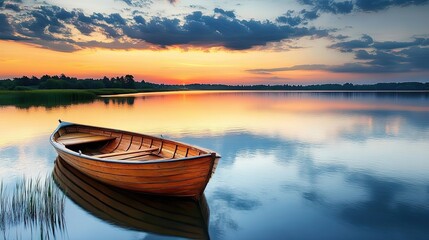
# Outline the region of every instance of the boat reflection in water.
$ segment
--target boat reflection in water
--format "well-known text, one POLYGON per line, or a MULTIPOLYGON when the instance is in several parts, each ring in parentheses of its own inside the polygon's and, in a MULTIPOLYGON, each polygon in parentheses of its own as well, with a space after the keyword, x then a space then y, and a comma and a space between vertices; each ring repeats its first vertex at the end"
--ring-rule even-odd
POLYGON ((198 202, 192 199, 172 198, 149 196, 116 188, 102 183, 87 176, 77 170, 58 157, 55 163, 53 175, 56 183, 70 199, 90 213, 99 218, 115 225, 129 229, 164 235, 197 239, 209 239, 208 229, 209 209, 204 194, 198 202))

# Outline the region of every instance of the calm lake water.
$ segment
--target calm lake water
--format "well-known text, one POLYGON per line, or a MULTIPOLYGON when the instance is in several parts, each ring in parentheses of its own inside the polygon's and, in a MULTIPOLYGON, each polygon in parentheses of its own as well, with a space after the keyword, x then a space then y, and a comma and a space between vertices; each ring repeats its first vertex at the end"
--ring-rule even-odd
MULTIPOLYGON (((67 190, 63 213, 64 229, 57 229, 55 239, 160 239, 173 238, 179 232, 206 232, 211 239, 429 239, 429 93, 423 93, 253 92, 179 92, 140 94, 129 97, 103 98, 90 102, 57 105, 49 103, 11 105, 0 104, 0 175, 5 189, 13 189, 22 178, 33 179, 50 177, 55 168, 56 153, 48 140, 50 133, 56 128, 58 119, 80 123, 158 135, 215 150, 222 155, 217 171, 206 188, 204 206, 210 209, 209 215, 203 213, 195 215, 200 224, 192 223, 196 229, 189 230, 181 225, 185 221, 183 213, 201 210, 201 203, 131 196, 87 181, 81 176, 71 173, 59 182, 75 178, 78 182, 67 190), (127 213, 126 207, 140 205, 158 209, 161 218, 152 218, 151 214, 127 213), (176 233, 157 226, 164 223, 168 226, 177 226, 176 233), (94 199, 87 199, 88 191, 99 191, 94 199), (116 200, 106 200, 104 194, 117 196, 116 200), (179 217, 174 220, 164 220, 175 213, 179 217), (71 195, 74 186, 77 194, 71 195), (87 185, 94 189, 88 190, 87 185)), ((0 229, 2 237, 8 239, 38 239, 40 235, 37 224, 32 227, 22 222, 10 222, 5 225, 3 213, 0 217, 0 229)))

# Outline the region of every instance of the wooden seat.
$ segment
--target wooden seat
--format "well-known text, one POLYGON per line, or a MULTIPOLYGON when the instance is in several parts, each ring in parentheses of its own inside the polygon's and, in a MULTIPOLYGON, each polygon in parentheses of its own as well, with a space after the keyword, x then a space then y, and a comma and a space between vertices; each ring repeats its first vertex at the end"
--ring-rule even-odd
POLYGON ((155 148, 149 148, 131 151, 116 152, 104 154, 96 155, 94 155, 94 157, 103 158, 111 157, 115 157, 115 159, 125 159, 129 154, 129 157, 133 157, 134 155, 139 156, 147 154, 149 154, 154 151, 159 151, 159 148, 157 147, 153 147, 155 148))
POLYGON ((69 133, 71 134, 66 134, 58 138, 57 141, 58 142, 66 146, 76 145, 80 144, 96 142, 112 140, 116 138, 116 137, 109 136, 97 135, 86 133, 69 133))

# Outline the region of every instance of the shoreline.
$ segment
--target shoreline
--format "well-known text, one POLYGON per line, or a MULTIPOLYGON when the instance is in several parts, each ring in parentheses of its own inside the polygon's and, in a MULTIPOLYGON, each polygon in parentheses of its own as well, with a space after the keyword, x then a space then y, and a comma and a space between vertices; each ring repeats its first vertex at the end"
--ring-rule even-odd
POLYGON ((346 90, 342 90, 334 89, 330 90, 322 89, 294 90, 283 90, 275 89, 271 90, 267 89, 256 90, 244 89, 110 89, 43 89, 19 90, 0 90, 0 96, 11 95, 34 95, 57 94, 87 94, 94 95, 94 97, 111 97, 123 95, 140 94, 148 93, 179 92, 295 92, 300 93, 298 92, 331 93, 329 92, 336 93, 334 92, 343 93, 378 93, 376 92, 385 93, 429 93, 429 90, 346 90))
POLYGON ((169 94, 173 94, 177 92, 186 92, 192 94, 215 93, 228 93, 226 92, 234 93, 232 92, 241 93, 253 93, 251 92, 258 93, 256 92, 265 93, 271 93, 275 92, 280 93, 429 93, 429 90, 169 90, 165 91, 155 91, 147 92, 127 93, 119 94, 99 95, 98 97, 102 98, 119 97, 132 97, 135 95, 153 95, 162 93, 169 94))

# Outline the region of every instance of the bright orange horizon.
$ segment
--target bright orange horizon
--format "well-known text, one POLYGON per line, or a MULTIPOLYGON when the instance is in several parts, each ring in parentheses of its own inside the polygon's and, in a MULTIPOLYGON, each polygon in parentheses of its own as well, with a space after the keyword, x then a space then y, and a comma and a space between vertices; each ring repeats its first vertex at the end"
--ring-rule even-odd
POLYGON ((0 3, 0 79, 27 76, 57 75, 61 74, 81 78, 96 78, 122 76, 130 73, 137 79, 155 83, 176 84, 202 83, 239 85, 266 84, 276 84, 363 83, 416 81, 429 81, 429 52, 426 21, 429 4, 412 3, 405 5, 388 2, 384 5, 368 6, 348 1, 347 6, 331 1, 324 3, 276 0, 261 4, 256 1, 243 5, 237 0, 233 0, 219 7, 216 2, 210 3, 195 1, 122 1, 106 0, 102 6, 92 1, 72 1, 59 0, 53 3, 31 0, 23 2, 0 3), (141 12, 142 7, 148 12, 141 12))
POLYGON ((294 52, 279 52, 250 50, 243 52, 237 52, 218 49, 214 50, 189 49, 185 50, 178 48, 156 50, 119 50, 97 49, 86 49, 71 53, 65 52, 59 52, 24 43, 9 41, 0 41, 4 55, 0 59, 3 66, 0 70, 0 76, 7 78, 26 76, 58 75, 63 73, 68 76, 83 78, 101 78, 105 76, 111 77, 132 74, 136 80, 143 80, 156 83, 177 84, 203 83, 240 84, 259 84, 263 83, 280 84, 291 82, 307 84, 314 83, 314 75, 319 78, 330 79, 335 82, 341 79, 353 77, 345 74, 334 74, 322 71, 310 72, 300 70, 279 74, 276 78, 267 82, 265 78, 246 71, 248 69, 276 66, 278 59, 294 59, 294 61, 282 61, 282 65, 287 64, 291 65, 298 62, 305 62, 305 56, 294 52))

